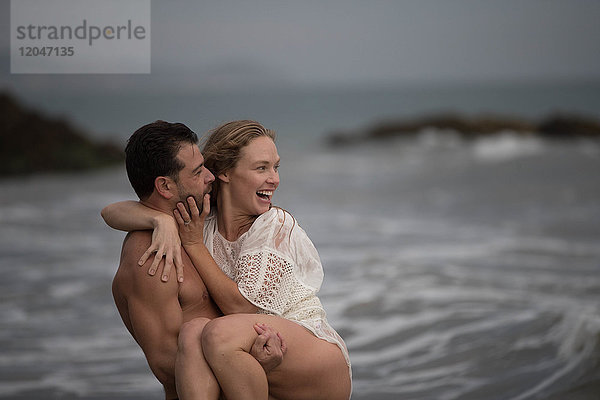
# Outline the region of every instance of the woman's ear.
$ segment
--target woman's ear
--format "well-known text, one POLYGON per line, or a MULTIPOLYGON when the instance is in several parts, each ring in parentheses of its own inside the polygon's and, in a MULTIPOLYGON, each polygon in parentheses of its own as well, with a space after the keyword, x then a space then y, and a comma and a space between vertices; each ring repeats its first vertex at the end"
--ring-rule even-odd
POLYGON ((166 199, 171 199, 174 195, 175 185, 171 178, 160 176, 155 179, 154 184, 155 188, 159 195, 160 195, 166 199))
POLYGON ((229 183, 229 179, 230 180, 228 171, 224 172, 219 175, 218 174, 218 179, 226 183, 229 183))

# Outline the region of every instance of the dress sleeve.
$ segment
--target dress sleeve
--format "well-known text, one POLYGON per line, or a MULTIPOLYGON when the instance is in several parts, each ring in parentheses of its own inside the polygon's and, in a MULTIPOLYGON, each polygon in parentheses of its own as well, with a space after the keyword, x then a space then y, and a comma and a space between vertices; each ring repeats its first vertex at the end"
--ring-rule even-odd
POLYGON ((317 251, 305 232, 298 225, 295 219, 288 213, 282 210, 274 208, 257 219, 250 230, 241 250, 236 273, 236 280, 240 291, 251 303, 268 312, 278 315, 284 314, 291 307, 306 298, 315 294, 320 288, 323 277, 323 271, 317 251))

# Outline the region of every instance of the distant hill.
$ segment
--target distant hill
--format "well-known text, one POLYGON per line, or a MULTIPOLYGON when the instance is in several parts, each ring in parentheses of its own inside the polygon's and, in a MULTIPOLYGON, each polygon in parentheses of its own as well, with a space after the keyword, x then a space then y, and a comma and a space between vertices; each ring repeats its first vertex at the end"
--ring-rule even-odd
POLYGON ((100 143, 92 140, 89 135, 77 129, 65 119, 49 117, 35 110, 29 109, 20 104, 14 97, 5 92, 0 92, 0 178, 17 174, 27 174, 39 172, 86 170, 110 165, 124 161, 124 153, 120 148, 110 142, 100 143))
POLYGON ((527 136, 536 136, 556 140, 567 140, 581 138, 600 139, 600 122, 594 118, 574 115, 553 114, 538 121, 529 121, 524 119, 489 115, 470 118, 455 114, 439 114, 412 119, 384 121, 372 125, 363 130, 356 132, 334 132, 327 137, 328 144, 334 146, 352 144, 368 141, 383 140, 391 138, 409 137, 417 135, 426 130, 434 130, 455 133, 466 139, 473 139, 478 137, 506 132, 527 136))

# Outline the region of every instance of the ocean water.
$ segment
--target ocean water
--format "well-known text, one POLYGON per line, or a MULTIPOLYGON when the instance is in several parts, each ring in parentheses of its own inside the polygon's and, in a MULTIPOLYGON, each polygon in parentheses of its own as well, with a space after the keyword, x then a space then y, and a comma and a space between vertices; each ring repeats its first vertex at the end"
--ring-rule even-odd
MULTIPOLYGON (((280 141, 281 183, 274 202, 292 212, 318 248, 326 272, 321 296, 331 323, 348 342, 354 375, 354 399, 598 399, 600 358, 600 143, 584 141, 559 143, 504 134, 467 142, 446 132, 423 132, 416 138, 337 149, 323 148, 314 133, 311 140, 285 137, 280 141)), ((121 167, 95 172, 3 179, 0 195, 0 262, 3 278, 0 282, 0 399, 162 399, 161 387, 148 369, 142 353, 123 326, 112 301, 110 284, 117 267, 123 234, 105 227, 98 213, 109 202, 134 197, 121 167)))

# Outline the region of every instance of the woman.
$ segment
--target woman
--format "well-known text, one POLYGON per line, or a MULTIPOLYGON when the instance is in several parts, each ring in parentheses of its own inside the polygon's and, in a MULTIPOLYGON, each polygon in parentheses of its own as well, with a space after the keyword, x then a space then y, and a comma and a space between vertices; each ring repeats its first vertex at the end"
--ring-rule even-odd
MULTIPOLYGON (((207 216, 210 206, 208 194, 203 200, 203 210, 200 214, 193 197, 188 198, 189 211, 180 203, 174 213, 178 225, 181 242, 206 285, 210 294, 225 316, 208 322, 188 323, 182 327, 176 371, 178 391, 182 398, 194 398, 195 368, 200 356, 210 365, 227 399, 348 399, 351 391, 350 362, 344 342, 328 323, 322 306, 316 295, 322 281, 323 273, 318 254, 311 241, 288 212, 271 206, 271 199, 279 184, 278 170, 280 161, 274 141, 275 134, 254 121, 234 121, 217 128, 210 136, 203 150, 206 166, 216 177, 213 189, 211 214, 207 216), (278 331, 285 340, 287 351, 281 363, 267 374, 257 361, 249 353, 257 334, 254 328, 255 324, 264 324, 278 331)), ((109 214, 131 216, 131 208, 143 205, 112 205, 120 211, 109 214)), ((144 209, 149 229, 154 210, 144 209)), ((151 248, 165 247, 155 242, 151 248)))

